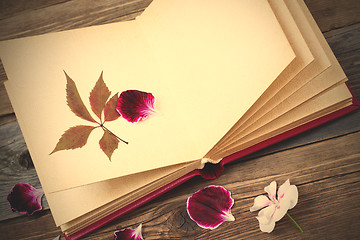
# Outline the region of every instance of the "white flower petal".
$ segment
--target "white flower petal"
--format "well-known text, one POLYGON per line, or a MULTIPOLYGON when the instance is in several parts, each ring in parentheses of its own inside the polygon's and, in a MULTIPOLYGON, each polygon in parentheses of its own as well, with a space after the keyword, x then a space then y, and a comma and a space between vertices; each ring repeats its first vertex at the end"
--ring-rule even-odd
POLYGON ((288 201, 282 201, 281 203, 277 205, 275 211, 273 215, 273 221, 276 222, 280 220, 280 219, 284 217, 284 216, 287 212, 289 208, 290 202, 288 201))
POLYGON ((270 205, 271 203, 271 201, 264 195, 259 195, 261 196, 257 196, 254 200, 254 204, 250 209, 251 212, 256 211, 262 208, 270 205))
POLYGON ((298 200, 298 190, 296 186, 291 184, 285 193, 285 194, 282 200, 281 201, 281 205, 283 201, 288 201, 289 203, 289 207, 287 208, 292 209, 297 204, 298 200))
POLYGON ((260 219, 259 218, 258 216, 257 218, 259 221, 259 225, 260 229, 262 232, 266 232, 268 233, 272 232, 275 226, 275 221, 271 221, 267 224, 262 223, 260 219))
POLYGON ((273 215, 275 211, 275 206, 276 205, 272 204, 271 205, 259 211, 258 216, 258 220, 263 224, 269 224, 272 220, 273 215))
POLYGON ((275 181, 272 181, 268 187, 267 185, 264 189, 264 191, 266 191, 267 192, 270 199, 271 200, 275 203, 276 201, 276 189, 277 185, 275 181))
POLYGON ((290 186, 290 182, 288 178, 283 184, 279 187, 277 197, 278 197, 278 201, 279 201, 283 198, 285 193, 290 186))

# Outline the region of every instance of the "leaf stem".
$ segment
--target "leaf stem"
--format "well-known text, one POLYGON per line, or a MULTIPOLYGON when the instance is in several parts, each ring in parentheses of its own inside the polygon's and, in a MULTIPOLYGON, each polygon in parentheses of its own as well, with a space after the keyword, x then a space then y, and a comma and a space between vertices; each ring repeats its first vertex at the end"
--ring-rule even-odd
POLYGON ((303 230, 302 229, 296 221, 291 217, 289 213, 287 213, 287 215, 293 222, 298 228, 300 231, 301 232, 303 233, 303 230))
POLYGON ((99 124, 103 129, 107 131, 114 136, 119 140, 126 144, 128 144, 128 142, 120 138, 112 132, 102 124, 99 124))

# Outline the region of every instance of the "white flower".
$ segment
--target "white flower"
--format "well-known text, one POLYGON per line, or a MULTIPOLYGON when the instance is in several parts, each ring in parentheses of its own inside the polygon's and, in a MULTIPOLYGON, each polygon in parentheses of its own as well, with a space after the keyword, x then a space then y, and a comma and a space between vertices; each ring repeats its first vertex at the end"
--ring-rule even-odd
POLYGON ((276 187, 277 186, 275 181, 271 182, 269 186, 265 187, 264 190, 268 193, 268 197, 264 195, 257 196, 254 200, 254 205, 250 209, 251 212, 256 211, 262 209, 258 214, 257 218, 259 222, 260 229, 261 231, 271 233, 275 226, 275 222, 279 221, 287 212, 288 210, 293 208, 297 204, 298 198, 298 191, 296 185, 290 185, 289 178, 285 183, 280 186, 276 197, 276 187))

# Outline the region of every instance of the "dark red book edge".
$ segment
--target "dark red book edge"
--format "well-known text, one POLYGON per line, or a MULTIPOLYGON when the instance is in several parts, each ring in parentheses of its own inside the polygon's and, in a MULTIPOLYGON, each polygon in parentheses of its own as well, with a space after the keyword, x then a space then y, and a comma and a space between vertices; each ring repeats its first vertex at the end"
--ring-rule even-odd
POLYGON ((360 105, 349 87, 347 83, 346 83, 353 97, 353 103, 349 106, 312 121, 300 126, 278 135, 252 146, 239 152, 233 154, 223 159, 217 169, 209 171, 209 169, 201 170, 195 170, 172 182, 164 186, 128 205, 116 211, 96 222, 88 226, 80 231, 65 237, 68 240, 75 240, 80 238, 129 212, 143 205, 176 187, 191 179, 196 176, 201 176, 207 179, 216 178, 223 170, 223 165, 224 165, 245 156, 274 144, 285 140, 303 132, 314 128, 318 126, 354 111, 355 110, 360 108, 360 105))

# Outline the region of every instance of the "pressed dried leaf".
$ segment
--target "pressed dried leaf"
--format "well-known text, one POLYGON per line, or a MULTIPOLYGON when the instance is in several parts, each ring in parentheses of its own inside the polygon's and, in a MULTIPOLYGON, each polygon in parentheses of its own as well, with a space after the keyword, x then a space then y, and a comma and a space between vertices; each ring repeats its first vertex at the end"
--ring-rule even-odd
POLYGON ((71 110, 73 112, 79 117, 85 120, 96 123, 96 122, 92 117, 85 106, 79 94, 75 83, 65 72, 66 78, 67 79, 66 92, 67 103, 71 110))
POLYGON ((7 199, 10 204, 12 211, 16 211, 22 213, 26 213, 31 216, 34 212, 39 211, 42 209, 41 203, 41 199, 44 193, 42 189, 37 189, 27 183, 18 183, 14 185, 7 197, 7 199))
POLYGON ((115 135, 104 129, 104 132, 103 137, 99 140, 100 147, 107 156, 108 156, 109 160, 111 160, 111 157, 113 153, 118 147, 119 140, 118 139, 115 135))
POLYGON ((91 107, 94 113, 101 119, 101 114, 104 108, 105 104, 111 93, 107 87, 103 79, 103 72, 102 72, 99 78, 94 87, 90 93, 90 97, 89 98, 91 107))
POLYGON ((106 104, 104 110, 105 120, 103 121, 111 121, 115 120, 121 116, 117 110, 116 111, 116 106, 118 99, 118 93, 116 93, 113 97, 109 99, 109 100, 106 104))
POLYGON ((187 211, 191 219, 197 223, 200 227, 208 229, 214 229, 216 228, 225 221, 234 221, 235 219, 231 213, 231 208, 235 202, 231 197, 231 193, 223 187, 219 186, 209 186, 205 188, 198 191, 188 198, 187 203, 187 211))
POLYGON ((87 142, 87 140, 91 132, 95 127, 91 126, 79 125, 77 126, 69 128, 67 131, 66 130, 59 140, 55 148, 50 154, 51 154, 57 151, 64 150, 79 148, 83 147, 87 142))
POLYGON ((140 224, 136 229, 132 229, 128 228, 119 230, 114 232, 114 240, 143 240, 142 234, 141 232, 142 224, 140 224))

